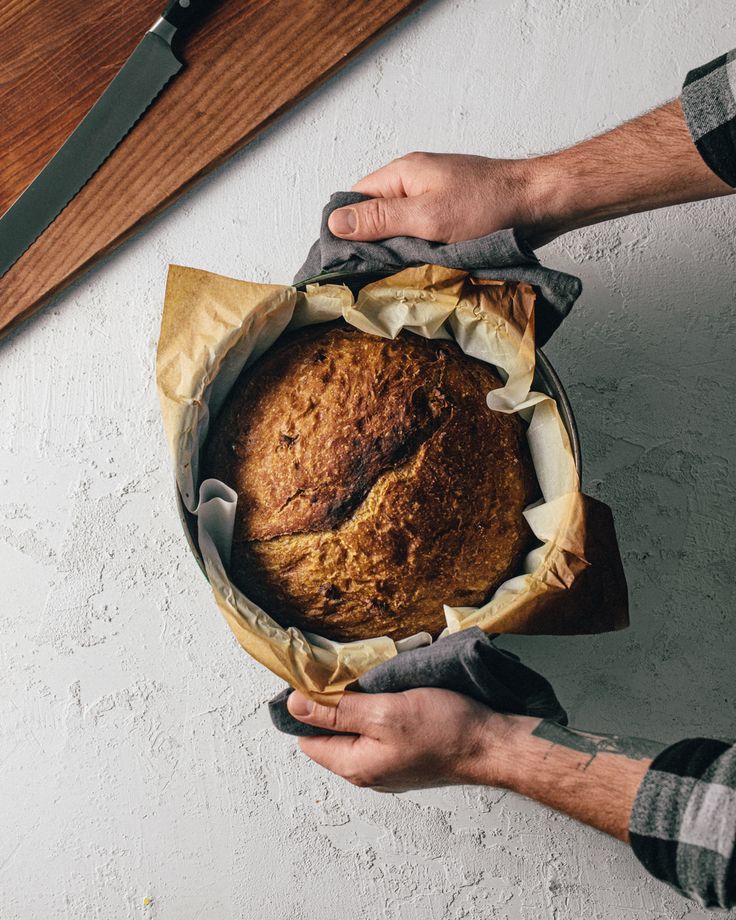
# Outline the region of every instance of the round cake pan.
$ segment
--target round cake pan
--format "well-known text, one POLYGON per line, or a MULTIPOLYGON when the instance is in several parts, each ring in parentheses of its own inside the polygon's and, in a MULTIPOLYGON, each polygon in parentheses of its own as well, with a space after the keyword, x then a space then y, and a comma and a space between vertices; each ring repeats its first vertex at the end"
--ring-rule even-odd
MULTIPOLYGON (((541 349, 536 348, 536 369, 532 389, 545 393, 555 399, 563 423, 569 438, 578 475, 582 478, 582 462, 579 436, 571 405, 561 382, 552 365, 541 349)), ((297 282, 294 287, 303 291, 309 283, 330 283, 346 285, 356 297, 361 288, 370 283, 395 273, 394 271, 364 273, 338 272, 326 273, 297 282)), ((177 506, 189 546, 203 572, 204 565, 197 538, 197 518, 188 511, 184 504, 177 485, 176 492, 177 506)))

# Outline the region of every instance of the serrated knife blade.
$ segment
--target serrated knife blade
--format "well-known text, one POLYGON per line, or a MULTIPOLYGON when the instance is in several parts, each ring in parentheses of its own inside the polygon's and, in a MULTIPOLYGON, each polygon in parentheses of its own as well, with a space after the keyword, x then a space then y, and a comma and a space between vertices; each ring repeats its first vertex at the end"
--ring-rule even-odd
POLYGON ((2 277, 64 209, 111 154, 169 82, 185 66, 172 49, 172 42, 179 28, 190 24, 196 15, 206 11, 214 5, 206 0, 172 0, 163 15, 145 35, 99 99, 51 160, 0 219, 0 277, 2 277))

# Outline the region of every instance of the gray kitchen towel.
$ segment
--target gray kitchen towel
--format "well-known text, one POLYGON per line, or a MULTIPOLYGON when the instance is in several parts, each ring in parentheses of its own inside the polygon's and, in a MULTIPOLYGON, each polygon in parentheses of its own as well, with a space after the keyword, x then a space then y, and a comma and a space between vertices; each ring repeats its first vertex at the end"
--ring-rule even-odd
POLYGON ((582 284, 578 278, 543 266, 534 253, 513 229, 502 230, 483 237, 458 243, 445 244, 407 237, 396 237, 377 242, 366 242, 338 239, 328 229, 328 217, 335 209, 367 200, 369 196, 354 192, 335 192, 323 210, 320 237, 312 246, 305 262, 295 277, 296 283, 323 273, 335 271, 364 272, 394 272, 410 266, 428 263, 467 271, 477 278, 528 282, 537 289, 538 298, 535 310, 536 328, 536 344, 540 347, 545 344, 569 312, 581 292, 582 284))
MULTIPOLYGON (((521 663, 518 657, 507 651, 496 647, 492 637, 474 627, 446 636, 429 646, 401 653, 368 671, 348 689, 370 693, 397 692, 419 687, 445 688, 467 695, 499 712, 526 715, 549 719, 567 725, 567 715, 546 679, 521 663)), ((274 727, 285 733, 295 735, 314 735, 331 734, 328 730, 302 723, 291 716, 285 704, 292 690, 288 687, 269 702, 269 711, 274 727)))
MULTIPOLYGON (((414 238, 398 237, 378 242, 347 241, 333 236, 328 227, 328 216, 337 208, 367 200, 367 196, 352 192, 334 193, 323 211, 320 236, 311 249, 306 261, 296 276, 295 283, 332 271, 367 272, 394 272, 410 266, 428 263, 470 271, 476 278, 523 281, 534 285, 539 295, 535 307, 537 346, 543 345, 566 317, 581 291, 581 281, 576 277, 544 267, 513 229, 500 231, 481 238, 454 244, 442 244, 414 238)), ((545 678, 523 665, 517 657, 495 646, 492 638, 476 627, 450 635, 426 647, 402 653, 365 673, 350 689, 369 693, 396 692, 418 687, 437 687, 461 692, 501 712, 537 716, 567 724, 567 716, 545 678)), ((326 730, 307 725, 292 718, 285 705, 291 690, 287 688, 269 702, 269 711, 274 726, 282 732, 297 735, 330 734, 326 730)))

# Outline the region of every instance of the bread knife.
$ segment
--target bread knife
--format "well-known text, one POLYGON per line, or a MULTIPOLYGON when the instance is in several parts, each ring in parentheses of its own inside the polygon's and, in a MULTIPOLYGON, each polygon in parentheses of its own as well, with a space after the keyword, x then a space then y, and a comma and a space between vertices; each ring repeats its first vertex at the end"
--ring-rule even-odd
POLYGON ((177 35, 214 7, 218 0, 171 0, 162 15, 147 32, 99 99, 51 160, 0 219, 0 278, 9 269, 55 219, 107 159, 168 83, 185 66, 171 46, 177 35))

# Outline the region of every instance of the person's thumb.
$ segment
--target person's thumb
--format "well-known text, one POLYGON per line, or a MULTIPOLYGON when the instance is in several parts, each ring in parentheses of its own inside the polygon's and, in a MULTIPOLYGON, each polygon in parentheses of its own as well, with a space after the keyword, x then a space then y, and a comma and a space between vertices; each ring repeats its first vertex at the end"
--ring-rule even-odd
POLYGON ((333 211, 328 220, 328 226, 333 235, 341 238, 365 241, 373 241, 398 236, 407 236, 431 239, 436 238, 436 230, 423 195, 409 198, 375 198, 333 211))
POLYGON ((316 703, 297 690, 288 696, 287 707, 292 716, 300 721, 336 732, 355 734, 367 734, 372 727, 373 721, 370 715, 371 709, 371 694, 345 692, 336 707, 323 705, 316 703))

